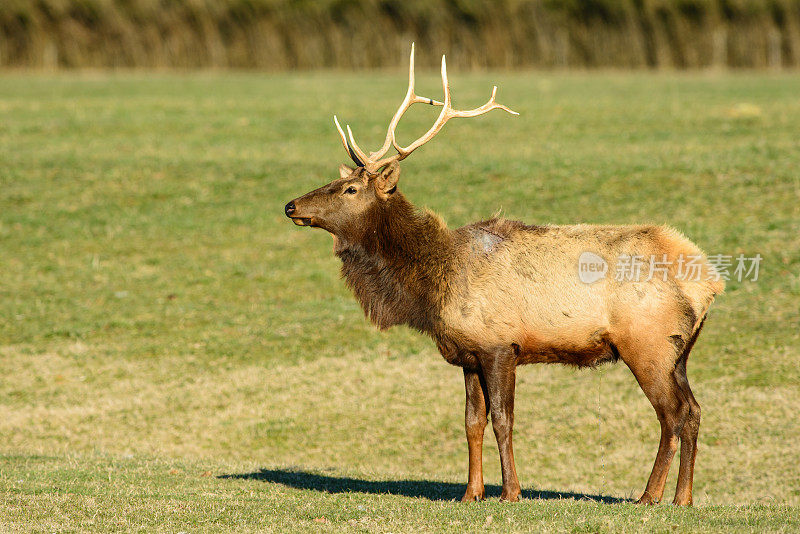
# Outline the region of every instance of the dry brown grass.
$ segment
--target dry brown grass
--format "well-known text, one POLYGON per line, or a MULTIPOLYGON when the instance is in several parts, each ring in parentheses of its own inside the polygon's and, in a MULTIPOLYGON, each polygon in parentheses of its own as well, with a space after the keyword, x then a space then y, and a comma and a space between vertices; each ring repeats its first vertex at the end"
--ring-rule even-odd
MULTIPOLYGON (((384 350, 372 355, 344 352, 340 357, 273 366, 216 364, 187 356, 134 361, 102 359, 102 352, 76 344, 67 355, 40 354, 4 349, 0 372, 15 379, 7 398, 26 397, 24 401, 0 405, 0 427, 7 449, 46 455, 124 455, 167 457, 206 463, 218 458, 265 467, 298 466, 313 470, 334 469, 393 478, 420 476, 459 481, 464 476, 464 440, 460 426, 462 389, 457 370, 442 363, 433 350, 411 357, 384 350)), ((658 425, 650 407, 627 369, 620 365, 592 373, 554 366, 521 368, 518 386, 515 443, 522 485, 562 491, 629 497, 640 491, 658 441, 658 425)), ((796 386, 732 387, 738 376, 693 381, 704 410, 695 496, 698 505, 783 502, 800 505, 796 482, 800 479, 795 440, 800 402, 796 386)), ((497 455, 490 430, 486 437, 487 480, 499 481, 497 455)), ((705 359, 713 356, 701 346, 692 358, 705 359)), ((776 357, 791 365, 789 352, 776 357)))

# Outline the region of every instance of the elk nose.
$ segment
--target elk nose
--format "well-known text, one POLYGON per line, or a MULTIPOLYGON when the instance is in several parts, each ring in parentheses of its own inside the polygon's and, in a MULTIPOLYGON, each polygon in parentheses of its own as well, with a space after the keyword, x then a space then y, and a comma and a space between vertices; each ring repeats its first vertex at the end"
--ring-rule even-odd
POLYGON ((295 205, 293 201, 291 201, 285 205, 285 213, 287 217, 289 217, 294 213, 295 209, 295 205))

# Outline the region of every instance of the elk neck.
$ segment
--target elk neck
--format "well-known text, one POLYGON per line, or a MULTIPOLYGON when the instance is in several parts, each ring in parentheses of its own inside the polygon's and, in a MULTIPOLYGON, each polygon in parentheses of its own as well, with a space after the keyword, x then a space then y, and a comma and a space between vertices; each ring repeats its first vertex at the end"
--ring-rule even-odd
POLYGON ((425 333, 433 333, 444 296, 454 251, 454 240, 451 232, 441 218, 430 212, 420 212, 398 191, 387 200, 374 206, 359 230, 348 236, 337 236, 336 252, 342 261, 342 276, 360 302, 366 316, 381 329, 400 324, 406 324, 425 333))

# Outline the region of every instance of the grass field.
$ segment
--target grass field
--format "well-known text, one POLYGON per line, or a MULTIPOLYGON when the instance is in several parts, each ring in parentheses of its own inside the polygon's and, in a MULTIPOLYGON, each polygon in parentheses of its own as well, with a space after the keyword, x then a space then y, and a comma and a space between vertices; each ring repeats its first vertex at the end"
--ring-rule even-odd
MULTIPOLYGON (((402 73, 277 75, 235 74, 2 74, 0 90, 0 531, 160 531, 339 530, 376 532, 518 530, 553 531, 797 531, 800 527, 800 87, 800 76, 740 74, 452 74, 456 107, 482 104, 494 80, 500 85, 499 100, 522 113, 517 119, 499 113, 473 120, 452 121, 435 141, 404 162, 400 187, 416 205, 430 207, 455 227, 497 212, 531 223, 670 223, 710 253, 763 255, 759 281, 731 282, 716 304, 689 362, 689 377, 703 410, 693 509, 633 506, 626 501, 642 491, 658 445, 658 425, 652 409, 624 364, 584 372, 552 365, 519 369, 514 450, 525 499, 517 504, 499 503, 499 461, 491 431, 487 431, 484 452, 489 500, 467 505, 450 501, 462 495, 467 466, 461 371, 444 363, 431 341, 406 329, 374 331, 341 281, 328 234, 293 226, 282 214, 283 203, 334 178, 344 154, 330 119, 334 112, 352 125, 362 146, 377 147, 406 84, 402 73)), ((435 110, 413 111, 399 131, 404 140, 428 127, 435 110)), ((419 92, 436 98, 438 79, 423 75, 419 92)), ((674 492, 676 461, 664 500, 674 492)))

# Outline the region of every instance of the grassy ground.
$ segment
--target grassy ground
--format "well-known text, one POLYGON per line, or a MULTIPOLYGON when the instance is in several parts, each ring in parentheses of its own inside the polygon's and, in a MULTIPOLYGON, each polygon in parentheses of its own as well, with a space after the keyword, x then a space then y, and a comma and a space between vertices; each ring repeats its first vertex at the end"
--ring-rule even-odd
MULTIPOLYGON (((199 74, 182 76, 139 74, 3 75, 0 84, 0 530, 44 531, 321 529, 362 531, 503 530, 572 531, 797 531, 800 527, 800 363, 800 177, 800 76, 754 75, 545 74, 451 75, 456 105, 479 105, 494 79, 500 83, 499 99, 522 113, 451 122, 437 140, 404 163, 401 187, 412 201, 440 212, 453 227, 497 212, 529 222, 665 222, 682 230, 709 253, 763 255, 758 282, 732 282, 716 305, 689 362, 689 376, 703 411, 693 509, 639 508, 624 502, 642 490, 656 451, 659 430, 653 411, 623 364, 592 372, 532 365, 518 372, 515 454, 525 499, 517 504, 499 503, 499 465, 491 431, 486 434, 485 459, 490 500, 474 505, 456 503, 466 479, 462 373, 441 361, 431 341, 403 328, 380 333, 371 328, 339 279, 329 235, 293 226, 282 216, 283 203, 333 178, 344 154, 330 120, 333 111, 352 124, 362 146, 376 147, 405 87, 402 74, 310 74, 298 75, 199 74)), ((403 140, 425 129, 434 110, 414 110, 400 130, 403 140)), ((437 95, 437 79, 424 75, 421 93, 437 95)), ((666 496, 674 489, 675 463, 666 496)))

